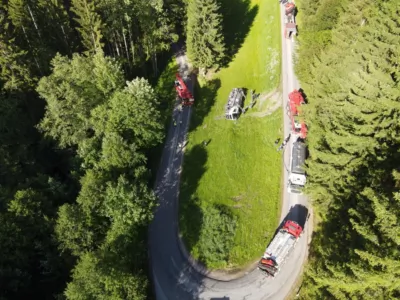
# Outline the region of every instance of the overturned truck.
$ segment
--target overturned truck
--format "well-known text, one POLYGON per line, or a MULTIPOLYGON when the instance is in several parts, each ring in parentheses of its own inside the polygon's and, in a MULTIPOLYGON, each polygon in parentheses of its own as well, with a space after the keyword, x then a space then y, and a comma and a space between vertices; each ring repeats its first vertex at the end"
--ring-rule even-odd
POLYGON ((243 109, 243 107, 245 96, 243 89, 239 88, 235 88, 230 92, 229 96, 228 101, 225 107, 225 118, 229 120, 237 120, 239 117, 243 109))

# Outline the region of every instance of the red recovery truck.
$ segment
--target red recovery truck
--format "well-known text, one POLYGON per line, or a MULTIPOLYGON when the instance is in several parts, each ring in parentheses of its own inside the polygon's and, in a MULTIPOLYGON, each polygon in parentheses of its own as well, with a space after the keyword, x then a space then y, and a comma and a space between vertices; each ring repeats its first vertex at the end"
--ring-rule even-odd
POLYGON ((284 8, 285 6, 285 13, 284 20, 285 24, 284 33, 285 38, 290 38, 296 35, 297 33, 297 26, 295 20, 295 5, 293 1, 294 0, 288 0, 290 1, 285 1, 284 8))
POLYGON ((194 102, 194 98, 193 96, 187 87, 184 81, 178 73, 176 74, 175 87, 177 94, 177 98, 182 102, 180 103, 184 106, 191 106, 194 102))
POLYGON ((299 107, 305 103, 303 96, 301 92, 297 90, 293 90, 289 95, 288 110, 292 125, 292 133, 302 139, 306 139, 308 130, 306 125, 304 121, 299 116, 299 107))
POLYGON ((265 251, 263 256, 258 264, 258 268, 266 272, 270 275, 273 276, 277 275, 284 263, 295 246, 303 230, 301 226, 294 221, 288 220, 275 236, 271 243, 270 243, 265 251))

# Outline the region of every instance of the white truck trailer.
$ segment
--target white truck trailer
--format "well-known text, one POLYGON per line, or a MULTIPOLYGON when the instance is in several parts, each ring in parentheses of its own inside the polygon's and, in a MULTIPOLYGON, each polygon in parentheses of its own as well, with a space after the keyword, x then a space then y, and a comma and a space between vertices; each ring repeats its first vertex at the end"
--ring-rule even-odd
POLYGON ((290 165, 290 171, 288 181, 288 192, 291 193, 302 194, 302 189, 306 183, 306 176, 304 168, 304 165, 306 157, 306 146, 302 139, 297 139, 297 141, 293 143, 291 154, 290 165))

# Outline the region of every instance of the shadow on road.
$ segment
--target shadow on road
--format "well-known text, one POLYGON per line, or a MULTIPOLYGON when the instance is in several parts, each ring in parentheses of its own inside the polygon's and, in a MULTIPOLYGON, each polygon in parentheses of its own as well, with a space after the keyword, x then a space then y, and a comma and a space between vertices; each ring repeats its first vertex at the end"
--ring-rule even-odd
POLYGON ((205 117, 208 115, 216 100, 217 92, 221 85, 220 79, 214 79, 208 82, 205 86, 201 87, 196 79, 194 83, 195 89, 195 103, 193 107, 193 110, 190 123, 190 131, 194 130, 203 123, 205 117))
POLYGON ((223 17, 223 28, 225 40, 225 44, 227 45, 226 58, 222 63, 222 67, 226 67, 231 62, 243 43, 258 12, 258 5, 251 7, 251 0, 220 0, 221 10, 223 17))
POLYGON ((175 102, 176 93, 174 88, 173 81, 178 70, 177 66, 172 64, 168 64, 163 70, 160 75, 158 79, 155 87, 155 91, 157 96, 158 102, 158 108, 161 114, 161 121, 164 125, 164 136, 163 140, 160 144, 155 147, 150 148, 147 152, 147 166, 151 171, 150 186, 153 186, 155 182, 157 174, 157 171, 161 162, 162 154, 170 126, 172 116, 171 116, 175 102))

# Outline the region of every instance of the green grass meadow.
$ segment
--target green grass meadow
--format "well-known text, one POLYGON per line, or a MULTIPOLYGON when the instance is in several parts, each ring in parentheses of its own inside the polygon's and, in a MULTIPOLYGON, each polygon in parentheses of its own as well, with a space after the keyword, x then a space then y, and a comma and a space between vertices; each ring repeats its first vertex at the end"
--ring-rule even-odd
MULTIPOLYGON (((271 115, 261 118, 244 115, 236 122, 224 119, 224 107, 231 89, 237 87, 255 90, 256 93, 265 93, 276 89, 279 84, 281 66, 279 4, 277 0, 223 0, 222 10, 225 17, 226 38, 232 60, 208 81, 198 81, 195 92, 196 102, 192 113, 191 126, 184 159, 180 193, 180 232, 188 248, 194 257, 200 259, 210 268, 222 268, 239 267, 259 258, 277 227, 281 195, 281 174, 282 168, 281 153, 276 151, 275 140, 282 137, 282 112, 280 108, 271 115), (204 217, 209 207, 218 207, 235 216, 236 224, 233 234, 233 242, 229 242, 227 248, 222 248, 224 233, 232 230, 218 232, 220 228, 210 229, 212 225, 210 219, 204 217), (227 252, 225 258, 215 261, 202 255, 204 241, 211 243, 216 251, 227 252), (201 144, 205 140, 210 141, 206 148, 201 144)), ((247 113, 256 112, 261 107, 257 105, 247 113)))

